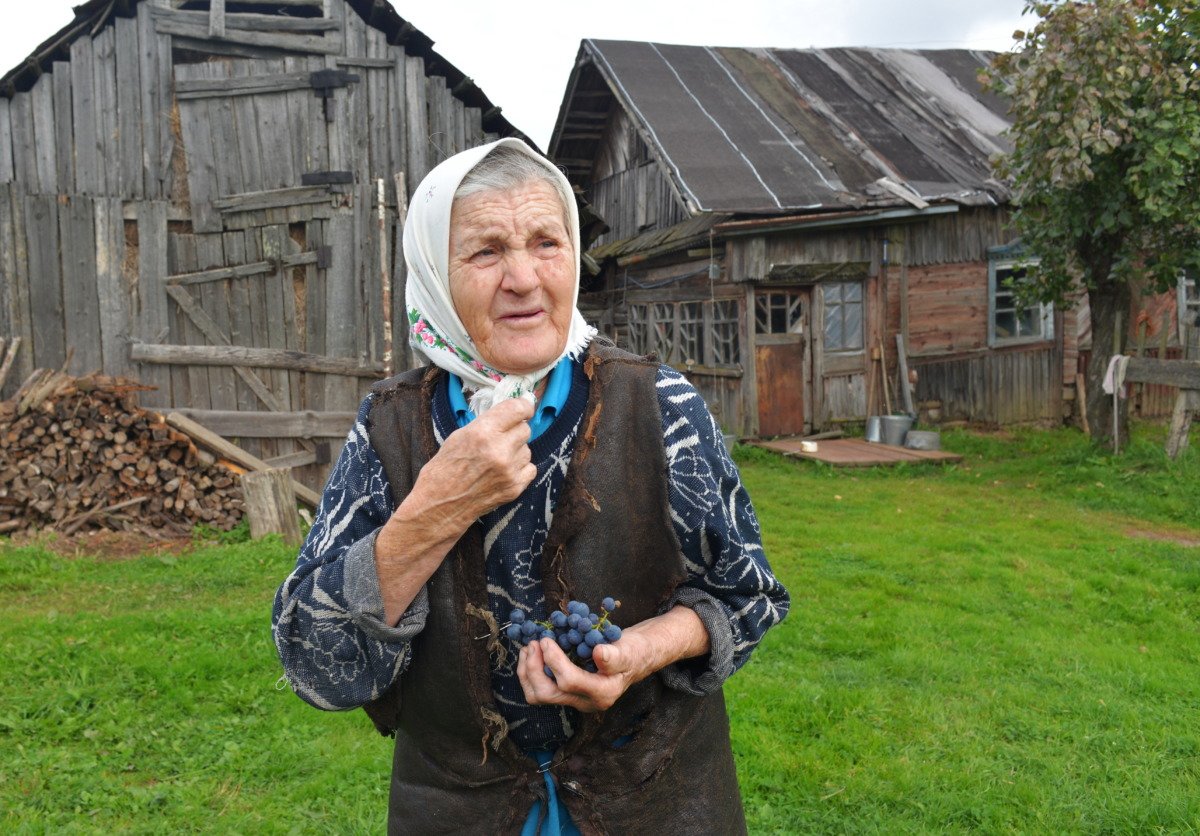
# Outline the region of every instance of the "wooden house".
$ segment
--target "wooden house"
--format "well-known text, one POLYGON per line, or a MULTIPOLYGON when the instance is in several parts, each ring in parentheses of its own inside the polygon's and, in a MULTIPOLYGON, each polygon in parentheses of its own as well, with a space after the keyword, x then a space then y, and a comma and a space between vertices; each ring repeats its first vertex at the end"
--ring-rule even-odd
POLYGON ((432 42, 381 0, 91 0, 75 8, 76 19, 0 80, 0 334, 23 339, 6 395, 36 366, 134 376, 158 388, 141 396, 144 405, 185 411, 202 424, 319 488, 366 388, 385 371, 384 289, 390 281, 396 368, 408 365, 397 215, 397 182, 405 198, 431 167, 453 152, 516 132, 472 81, 431 48, 432 42))
POLYGON ((600 327, 637 352, 654 352, 689 375, 727 431, 746 436, 795 434, 820 430, 900 408, 900 378, 916 380, 912 396, 925 421, 965 420, 996 424, 1061 420, 1074 394, 1082 320, 1075 311, 1017 310, 1008 279, 1019 279, 1029 260, 1011 241, 1008 187, 993 178, 988 158, 1006 148, 1006 103, 981 89, 976 77, 991 55, 967 50, 824 49, 736 49, 585 39, 569 80, 549 151, 610 227, 589 251, 592 272, 580 304, 600 327))

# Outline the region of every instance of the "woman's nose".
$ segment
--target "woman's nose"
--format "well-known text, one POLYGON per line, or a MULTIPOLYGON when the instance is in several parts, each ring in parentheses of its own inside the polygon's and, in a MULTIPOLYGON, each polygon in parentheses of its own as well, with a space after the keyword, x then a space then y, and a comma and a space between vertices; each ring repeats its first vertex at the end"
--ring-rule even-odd
POLYGON ((540 278, 537 272, 535 260, 530 254, 522 250, 512 250, 505 260, 505 270, 502 285, 502 289, 519 294, 529 293, 540 285, 540 278))

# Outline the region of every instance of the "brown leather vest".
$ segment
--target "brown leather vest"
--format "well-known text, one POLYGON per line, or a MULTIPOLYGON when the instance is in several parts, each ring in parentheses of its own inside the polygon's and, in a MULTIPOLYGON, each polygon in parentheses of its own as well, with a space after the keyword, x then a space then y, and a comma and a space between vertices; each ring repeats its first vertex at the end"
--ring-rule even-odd
MULTIPOLYGON (((430 612, 424 629, 414 642, 412 666, 381 699, 364 707, 382 733, 396 733, 389 811, 389 833, 518 833, 535 797, 545 795, 537 764, 513 744, 493 699, 490 656, 508 641, 490 641, 481 529, 477 522, 459 541, 428 583, 430 612)), ((591 391, 542 557, 543 583, 547 602, 578 598, 592 603, 609 594, 622 601, 621 623, 626 626, 656 615, 684 576, 682 557, 669 515, 667 470, 655 384, 657 365, 607 345, 594 343, 584 364, 591 391)), ((557 751, 553 768, 563 800, 583 834, 745 833, 745 825, 730 746, 728 723, 721 691, 699 698, 666 688, 655 675, 631 687, 608 712, 586 716, 572 738, 557 751), (629 734, 633 740, 615 749, 612 743, 629 734)), ((370 440, 382 460, 397 506, 411 489, 421 468, 437 452, 430 407, 440 371, 431 366, 379 383, 369 421, 370 440)))

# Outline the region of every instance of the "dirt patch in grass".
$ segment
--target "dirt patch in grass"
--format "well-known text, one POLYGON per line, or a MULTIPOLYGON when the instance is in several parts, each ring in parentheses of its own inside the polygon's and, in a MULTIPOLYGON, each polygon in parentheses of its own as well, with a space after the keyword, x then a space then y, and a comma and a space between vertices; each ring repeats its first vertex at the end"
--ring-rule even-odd
POLYGON ((168 554, 180 554, 193 546, 193 539, 186 537, 170 537, 158 538, 135 532, 120 532, 105 530, 93 530, 68 536, 46 531, 15 533, 10 540, 17 546, 36 546, 63 557, 78 557, 89 556, 107 560, 123 560, 147 555, 168 554))
POLYGON ((1195 534, 1156 530, 1132 528, 1125 531, 1126 536, 1131 538, 1142 539, 1164 542, 1169 542, 1188 547, 1200 547, 1200 539, 1195 534))

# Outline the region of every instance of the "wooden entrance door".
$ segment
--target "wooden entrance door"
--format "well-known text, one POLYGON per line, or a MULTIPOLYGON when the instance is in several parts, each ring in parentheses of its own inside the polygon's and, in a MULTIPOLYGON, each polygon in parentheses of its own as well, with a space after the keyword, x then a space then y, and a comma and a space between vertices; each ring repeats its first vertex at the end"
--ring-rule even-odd
POLYGON ((755 295, 755 370, 757 389, 759 436, 797 435, 804 433, 807 396, 809 352, 810 291, 798 289, 758 290, 755 295))

